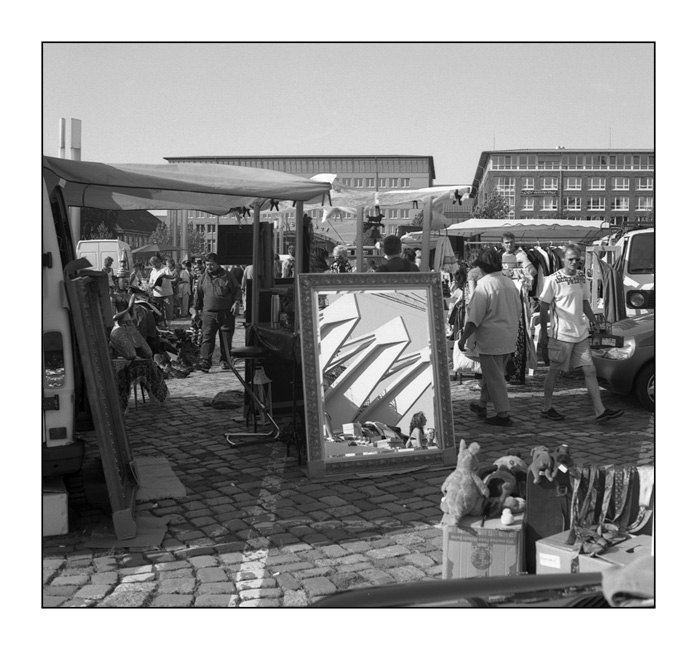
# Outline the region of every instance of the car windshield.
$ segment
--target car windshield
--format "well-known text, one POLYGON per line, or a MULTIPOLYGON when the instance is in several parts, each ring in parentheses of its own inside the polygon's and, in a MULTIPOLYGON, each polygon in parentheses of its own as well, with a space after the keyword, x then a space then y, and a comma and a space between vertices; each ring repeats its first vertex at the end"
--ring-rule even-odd
POLYGON ((627 272, 631 274, 646 273, 654 273, 655 259, 655 252, 654 248, 655 242, 654 232, 636 235, 632 240, 629 256, 627 272))

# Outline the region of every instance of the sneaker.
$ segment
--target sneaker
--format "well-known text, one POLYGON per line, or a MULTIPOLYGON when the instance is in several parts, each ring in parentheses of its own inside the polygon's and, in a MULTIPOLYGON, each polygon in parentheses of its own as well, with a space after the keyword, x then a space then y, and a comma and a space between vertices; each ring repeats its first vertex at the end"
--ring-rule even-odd
POLYGON ((210 367, 204 362, 199 362, 194 366, 196 370, 198 370, 205 373, 209 373, 210 369, 210 367))
POLYGON ((469 406, 470 410, 477 414, 478 417, 483 419, 486 418, 486 414, 487 412, 486 407, 479 406, 476 402, 472 402, 469 406))
POLYGON ((512 421, 509 415, 504 418, 497 415, 492 417, 486 418, 484 421, 486 424, 498 426, 508 427, 512 426, 512 421))
POLYGON ((541 416, 548 419, 557 421, 564 420, 565 416, 559 413, 555 409, 551 408, 546 411, 541 411, 541 416))
POLYGON ((601 415, 596 417, 596 422, 600 423, 605 422, 612 419, 618 418, 624 414, 624 410, 617 410, 617 411, 606 408, 604 412, 601 415))

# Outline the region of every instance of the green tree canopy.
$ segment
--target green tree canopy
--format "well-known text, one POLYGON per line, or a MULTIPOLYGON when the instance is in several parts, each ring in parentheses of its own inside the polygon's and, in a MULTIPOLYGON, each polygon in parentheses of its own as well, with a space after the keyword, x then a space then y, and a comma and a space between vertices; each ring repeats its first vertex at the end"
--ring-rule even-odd
POLYGON ((506 198, 498 194, 494 194, 492 197, 483 203, 478 203, 472 214, 473 218, 486 219, 505 219, 509 217, 510 210, 510 206, 506 198))

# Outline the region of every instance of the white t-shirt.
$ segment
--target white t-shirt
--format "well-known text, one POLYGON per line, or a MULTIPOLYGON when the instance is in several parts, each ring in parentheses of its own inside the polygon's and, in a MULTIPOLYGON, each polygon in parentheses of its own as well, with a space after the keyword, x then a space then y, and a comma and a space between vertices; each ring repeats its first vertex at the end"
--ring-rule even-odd
POLYGON ((484 275, 477 283, 475 290, 470 298, 468 310, 468 319, 478 327, 474 336, 476 340, 476 351, 482 354, 494 355, 511 353, 515 351, 518 332, 518 324, 522 310, 521 297, 512 280, 503 276, 501 272, 497 272, 484 275))
POLYGON ((590 288, 583 271, 577 271, 576 275, 566 275, 562 269, 546 277, 544 287, 539 297, 542 302, 549 303, 549 313, 548 334, 550 338, 573 343, 579 342, 588 337, 589 333, 588 321, 583 312, 583 300, 590 301, 590 288))
POLYGON ((154 285, 156 281, 160 276, 169 274, 169 270, 164 264, 157 270, 153 268, 150 274, 148 281, 149 286, 153 289, 153 297, 167 297, 173 295, 171 280, 164 278, 159 286, 154 285))

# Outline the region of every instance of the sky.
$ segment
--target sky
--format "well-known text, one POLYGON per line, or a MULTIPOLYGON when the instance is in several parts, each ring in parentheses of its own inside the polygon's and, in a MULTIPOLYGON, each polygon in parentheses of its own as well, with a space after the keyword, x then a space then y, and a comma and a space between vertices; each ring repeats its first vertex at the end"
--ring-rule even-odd
POLYGON ((43 44, 42 100, 43 154, 58 156, 58 118, 76 118, 82 121, 82 159, 110 163, 164 163, 164 157, 189 156, 354 155, 433 155, 437 184, 471 183, 481 151, 495 149, 574 147, 654 148, 654 43, 182 43, 47 43, 43 44))

